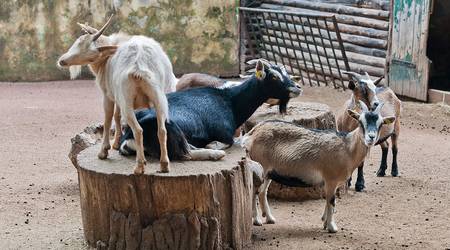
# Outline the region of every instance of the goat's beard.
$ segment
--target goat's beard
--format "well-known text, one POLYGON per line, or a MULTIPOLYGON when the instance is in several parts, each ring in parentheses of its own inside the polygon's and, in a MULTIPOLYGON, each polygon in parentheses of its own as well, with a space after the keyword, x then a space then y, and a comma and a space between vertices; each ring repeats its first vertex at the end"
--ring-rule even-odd
POLYGON ((283 99, 279 99, 279 110, 280 114, 286 114, 287 112, 287 105, 290 100, 290 98, 285 98, 283 99))
POLYGON ((81 65, 72 65, 74 66, 70 66, 69 69, 70 75, 70 79, 75 79, 80 75, 82 67, 81 65))

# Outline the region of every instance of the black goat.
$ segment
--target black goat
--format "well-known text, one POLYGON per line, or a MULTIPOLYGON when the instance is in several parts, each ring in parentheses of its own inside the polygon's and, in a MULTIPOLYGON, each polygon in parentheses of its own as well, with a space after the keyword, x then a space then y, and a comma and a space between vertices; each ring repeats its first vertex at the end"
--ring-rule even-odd
MULTIPOLYGON (((168 155, 170 159, 212 160, 217 160, 225 156, 225 152, 221 150, 204 149, 209 143, 217 141, 227 145, 232 145, 234 132, 240 126, 269 98, 279 99, 287 103, 290 98, 298 96, 301 91, 291 79, 284 68, 271 64, 264 59, 255 60, 256 64, 255 74, 240 85, 234 87, 222 89, 207 87, 190 89, 183 91, 171 93, 167 95, 169 106, 169 120, 166 124, 168 137, 167 142, 168 155)), ((159 144, 157 138, 157 121, 154 109, 147 109, 136 112, 136 117, 143 130, 145 151, 152 156, 159 156, 159 144)), ((121 139, 120 152, 125 155, 134 154, 134 143, 132 130, 127 128, 121 139)))

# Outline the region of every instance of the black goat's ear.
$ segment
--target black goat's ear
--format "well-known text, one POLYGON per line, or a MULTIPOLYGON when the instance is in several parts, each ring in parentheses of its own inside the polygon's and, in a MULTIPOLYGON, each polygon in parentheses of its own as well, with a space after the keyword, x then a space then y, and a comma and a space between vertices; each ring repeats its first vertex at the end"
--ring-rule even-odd
POLYGON ((264 79, 266 75, 265 73, 264 66, 263 62, 259 60, 258 61, 256 64, 255 73, 256 78, 260 80, 264 79))
POLYGON ((349 80, 348 87, 350 90, 354 90, 356 87, 356 85, 354 81, 353 80, 349 80))

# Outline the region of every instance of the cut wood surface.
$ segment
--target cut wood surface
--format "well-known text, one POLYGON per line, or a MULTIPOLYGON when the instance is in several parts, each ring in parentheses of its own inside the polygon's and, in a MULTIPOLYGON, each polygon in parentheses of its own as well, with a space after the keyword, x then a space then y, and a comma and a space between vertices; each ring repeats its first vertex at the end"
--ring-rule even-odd
POLYGON ((238 162, 244 154, 240 147, 234 146, 227 151, 227 155, 223 160, 215 162, 205 161, 172 162, 170 174, 156 173, 159 168, 157 159, 149 159, 143 175, 137 176, 133 174, 135 157, 122 157, 117 151, 111 150, 107 160, 98 160, 97 155, 101 144, 94 144, 101 130, 100 126, 98 129, 90 129, 94 134, 85 133, 72 141, 77 145, 72 147, 71 159, 78 170, 82 218, 85 237, 90 246, 105 249, 223 249, 227 248, 242 249, 250 242, 251 232, 251 195, 253 188, 252 175, 246 166, 240 166, 238 162), (76 150, 86 148, 77 154, 76 150))
MULTIPOLYGON (((265 120, 272 120, 276 119, 291 122, 308 128, 325 129, 335 129, 335 119, 334 115, 328 106, 320 103, 304 102, 293 102, 288 105, 287 113, 283 115, 279 114, 278 107, 274 106, 270 107, 266 106, 260 107, 255 113, 244 125, 244 131, 248 132, 258 123, 265 120)), ((323 194, 322 186, 304 188, 300 187, 289 187, 273 182, 271 183, 268 193, 269 197, 285 200, 292 200, 296 201, 312 199, 320 199, 323 194)), ((339 191, 345 191, 346 187, 342 186, 339 191)))

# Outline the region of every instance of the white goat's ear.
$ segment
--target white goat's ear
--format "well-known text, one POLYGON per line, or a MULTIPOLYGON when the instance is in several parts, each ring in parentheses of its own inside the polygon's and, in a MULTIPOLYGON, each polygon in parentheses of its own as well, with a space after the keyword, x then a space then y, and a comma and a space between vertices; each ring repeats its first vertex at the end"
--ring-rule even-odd
POLYGON ((116 45, 108 45, 110 46, 105 46, 97 47, 97 50, 103 54, 104 56, 108 56, 114 54, 118 48, 118 46, 116 45))
POLYGON ((265 78, 266 74, 264 68, 264 63, 260 60, 258 60, 257 64, 256 62, 255 75, 257 79, 262 80, 265 78))
POLYGON ((357 112, 353 110, 349 109, 348 108, 347 112, 351 117, 357 120, 359 120, 360 114, 357 112))
POLYGON ((89 34, 94 34, 98 32, 98 30, 86 24, 78 23, 77 21, 77 23, 81 28, 84 31, 89 34))
POLYGON ((383 118, 383 124, 386 125, 394 123, 396 119, 394 116, 390 116, 392 117, 387 117, 383 118))

